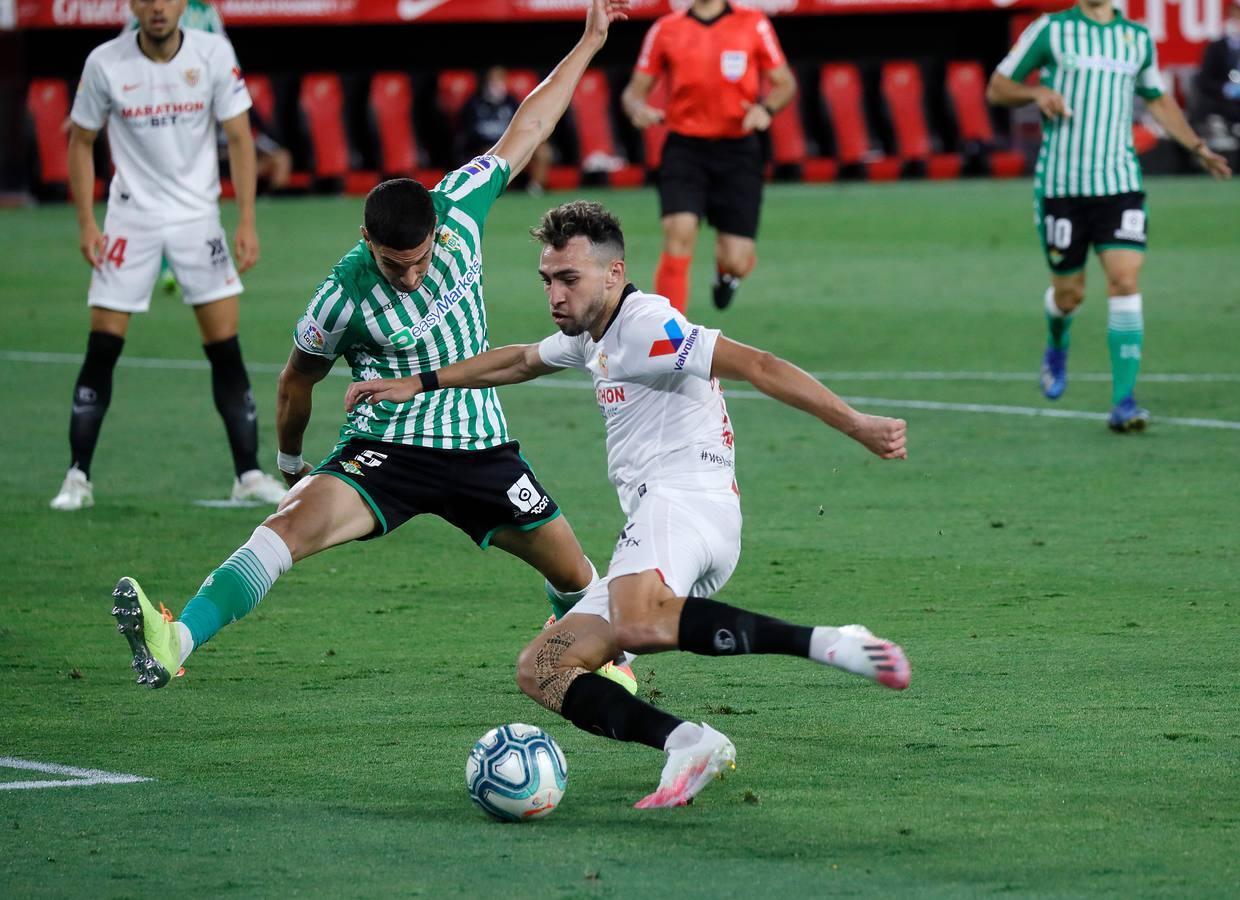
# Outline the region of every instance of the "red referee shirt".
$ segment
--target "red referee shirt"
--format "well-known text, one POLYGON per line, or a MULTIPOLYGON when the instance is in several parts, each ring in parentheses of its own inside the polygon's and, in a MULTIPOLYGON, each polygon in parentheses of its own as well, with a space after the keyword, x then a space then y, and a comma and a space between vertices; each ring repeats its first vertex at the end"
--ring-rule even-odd
POLYGON ((635 71, 668 79, 669 99, 665 122, 671 131, 686 136, 716 139, 744 137, 741 125, 748 104, 757 103, 761 73, 785 64, 785 58, 769 19, 760 11, 727 5, 722 15, 706 23, 683 11, 660 17, 645 36, 635 71))

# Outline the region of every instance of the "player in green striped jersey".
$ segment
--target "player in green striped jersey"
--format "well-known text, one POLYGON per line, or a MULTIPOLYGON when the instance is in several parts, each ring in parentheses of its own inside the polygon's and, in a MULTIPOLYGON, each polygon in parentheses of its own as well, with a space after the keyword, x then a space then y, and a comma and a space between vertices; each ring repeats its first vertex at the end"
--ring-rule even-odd
POLYGON ((1110 428, 1120 432, 1144 429, 1150 413, 1136 404, 1134 392, 1143 344, 1142 298, 1138 283, 1146 246, 1147 212, 1140 165, 1132 141, 1133 95, 1140 96, 1157 122, 1216 178, 1231 176, 1226 161, 1209 149, 1190 127, 1173 97, 1163 91, 1154 42, 1146 28, 1125 18, 1108 0, 1080 0, 1070 9, 1040 17, 1023 34, 992 76, 986 96, 994 104, 1013 107, 1035 102, 1043 115, 1043 137, 1035 174, 1035 222, 1051 273, 1051 285, 1044 298, 1049 334, 1040 380, 1045 397, 1056 400, 1066 389, 1066 364, 1072 315, 1085 297, 1085 263, 1090 245, 1098 253, 1106 278, 1109 298, 1108 339, 1113 377, 1110 428), (1040 68, 1040 82, 1032 87, 1021 82, 1040 68))
POLYGON ((250 612, 293 562, 342 543, 382 536, 418 514, 436 514, 463 530, 482 547, 493 544, 529 563, 546 577, 548 596, 559 613, 574 605, 598 576, 572 531, 511 440, 498 399, 493 390, 445 390, 400 403, 363 404, 349 413, 334 451, 313 470, 301 457, 303 435, 311 414, 313 388, 343 354, 356 380, 423 374, 488 349, 482 271, 482 227, 490 207, 557 124, 589 62, 605 42, 611 21, 627 18, 628 0, 591 0, 582 39, 521 106, 493 150, 446 176, 431 192, 410 178, 381 183, 366 199, 360 243, 344 256, 317 290, 295 330, 293 351, 280 377, 277 398, 278 465, 292 488, 279 507, 232 556, 209 575, 176 622, 152 606, 134 579, 123 577, 115 588, 113 613, 130 646, 139 684, 162 687, 190 653, 226 625, 250 612))

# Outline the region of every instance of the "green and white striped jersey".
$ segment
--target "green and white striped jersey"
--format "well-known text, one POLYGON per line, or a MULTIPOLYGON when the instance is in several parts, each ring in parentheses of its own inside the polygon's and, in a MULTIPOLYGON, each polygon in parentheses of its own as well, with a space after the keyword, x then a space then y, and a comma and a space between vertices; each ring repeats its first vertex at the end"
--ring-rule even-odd
POLYGON ((996 71, 1016 81, 1023 81, 1033 70, 1041 68, 1040 84, 1061 93, 1072 116, 1053 120, 1043 119, 1043 137, 1035 174, 1035 190, 1043 197, 1081 197, 1106 196, 1143 190, 1141 171, 1132 140, 1134 93, 1150 100, 1163 94, 1154 43, 1146 28, 1127 19, 1116 9, 1113 20, 1104 26, 1087 18, 1077 7, 1039 17, 1023 34, 996 71))
MULTIPOLYGON (((509 181, 510 165, 498 156, 482 156, 448 175, 430 192, 437 218, 431 265, 421 286, 411 294, 396 291, 382 276, 364 240, 343 257, 317 289, 294 333, 294 346, 307 353, 332 360, 343 354, 351 366, 353 380, 401 377, 436 369, 488 350, 486 317, 483 299, 481 244, 484 218, 509 181)), ((447 389, 420 395, 406 403, 361 404, 348 414, 339 434, 341 442, 354 437, 440 449, 481 450, 509 442, 506 420, 494 389, 476 390, 447 389)))

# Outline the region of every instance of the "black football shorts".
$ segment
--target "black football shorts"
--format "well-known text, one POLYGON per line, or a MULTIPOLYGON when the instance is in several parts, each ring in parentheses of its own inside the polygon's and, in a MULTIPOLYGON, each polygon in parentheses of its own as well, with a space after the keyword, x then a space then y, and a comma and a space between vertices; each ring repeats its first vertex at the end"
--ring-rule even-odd
POLYGON ((487 547, 496 531, 507 526, 529 531, 558 517, 559 507, 540 484, 514 441, 486 450, 445 450, 353 438, 338 447, 310 474, 326 474, 343 480, 358 492, 376 517, 376 529, 362 540, 384 535, 420 514, 436 515, 463 531, 482 548, 487 547))
POLYGON ((1146 250, 1147 212, 1144 192, 1131 192, 1111 196, 1042 198, 1036 203, 1038 231, 1048 265, 1055 274, 1064 275, 1071 274, 1084 268, 1090 246, 1097 252, 1112 249, 1122 249, 1142 251, 1146 250))
POLYGON ((659 176, 661 216, 688 211, 704 219, 720 233, 749 238, 757 237, 763 188, 764 162, 760 139, 755 135, 734 139, 703 139, 669 133, 664 147, 659 176))

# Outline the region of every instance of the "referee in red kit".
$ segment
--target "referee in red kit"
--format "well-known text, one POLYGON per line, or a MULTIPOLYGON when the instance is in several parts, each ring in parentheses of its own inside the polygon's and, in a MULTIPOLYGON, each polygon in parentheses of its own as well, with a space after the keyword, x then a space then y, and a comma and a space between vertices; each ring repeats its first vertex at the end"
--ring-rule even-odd
POLYGON ((669 298, 676 309, 685 312, 688 298, 688 271, 702 216, 717 230, 716 253, 717 274, 711 295, 717 309, 728 307, 740 282, 756 265, 755 244, 762 195, 764 159, 757 132, 768 129, 773 115, 793 99, 797 86, 769 19, 761 12, 720 0, 694 0, 690 8, 658 18, 647 34, 632 78, 622 96, 623 109, 638 130, 665 121, 669 132, 663 153, 659 185, 664 244, 655 277, 654 292, 669 298), (668 79, 667 112, 652 107, 645 101, 658 78, 668 79), (758 94, 764 77, 770 89, 761 101, 758 94))

